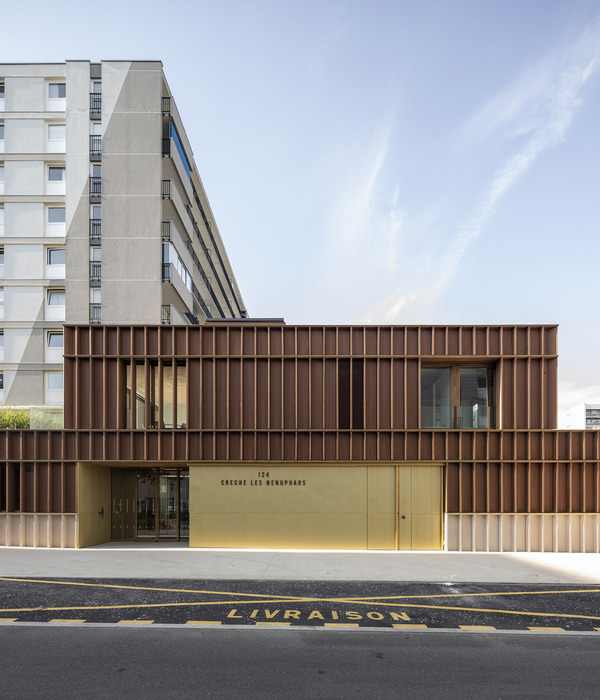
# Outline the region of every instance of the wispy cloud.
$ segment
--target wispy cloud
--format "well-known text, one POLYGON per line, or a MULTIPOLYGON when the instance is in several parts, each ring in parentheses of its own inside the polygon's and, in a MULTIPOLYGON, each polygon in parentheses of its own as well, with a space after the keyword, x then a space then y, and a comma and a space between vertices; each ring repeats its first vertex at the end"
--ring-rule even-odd
POLYGON ((407 285, 403 284, 370 312, 368 316, 382 319, 388 322, 405 320, 407 306, 417 303, 421 315, 432 307, 455 276, 468 249, 482 233, 505 195, 534 164, 542 153, 563 141, 582 102, 582 93, 586 85, 597 72, 600 65, 600 17, 598 17, 568 46, 549 55, 535 68, 526 70, 509 89, 498 95, 482 108, 466 125, 465 132, 471 142, 479 147, 482 141, 493 139, 505 141, 507 149, 517 140, 518 146, 493 175, 482 196, 470 215, 458 229, 435 268, 435 274, 424 284, 407 294, 407 285))

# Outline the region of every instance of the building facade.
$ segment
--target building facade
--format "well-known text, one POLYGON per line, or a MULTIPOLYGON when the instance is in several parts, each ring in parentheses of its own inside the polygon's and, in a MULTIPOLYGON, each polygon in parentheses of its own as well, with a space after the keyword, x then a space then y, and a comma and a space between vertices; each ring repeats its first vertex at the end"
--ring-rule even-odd
POLYGON ((240 318, 247 314, 193 158, 192 150, 160 61, 69 61, 55 64, 0 64, 0 257, 0 319, 2 343, 0 350, 0 406, 61 406, 63 399, 63 323, 185 324, 202 322, 209 317, 240 318))
POLYGON ((600 404, 582 403, 564 412, 560 417, 560 421, 561 427, 568 429, 575 429, 600 430, 600 404))
POLYGON ((337 549, 435 549, 457 551, 600 551, 600 431, 557 431, 557 326, 297 326, 249 322, 214 322, 200 326, 115 326, 69 325, 65 327, 65 430, 0 431, 0 541, 7 545, 86 546, 113 540, 183 540, 196 547, 283 547, 337 549))

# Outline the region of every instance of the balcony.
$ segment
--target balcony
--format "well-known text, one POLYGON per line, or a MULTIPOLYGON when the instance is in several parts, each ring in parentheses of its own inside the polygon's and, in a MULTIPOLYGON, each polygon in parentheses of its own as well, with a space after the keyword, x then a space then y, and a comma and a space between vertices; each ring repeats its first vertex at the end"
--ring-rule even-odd
POLYGON ((90 116, 91 119, 101 119, 102 103, 102 97, 101 93, 90 93, 90 102, 89 106, 90 116))
POLYGON ((89 277, 91 286, 98 286, 101 280, 101 261, 90 261, 90 273, 89 277))
POLYGON ((90 177, 90 202, 95 203, 99 203, 101 200, 101 177, 90 177))
POLYGON ((89 219, 89 236, 90 240, 96 241, 101 239, 101 219, 89 219))
POLYGON ((163 242, 169 242, 171 239, 171 222, 169 221, 165 221, 167 222, 162 222, 162 238, 163 242))
POLYGON ((89 303, 89 320, 90 324, 97 324, 101 323, 101 304, 97 303, 89 303))
POLYGON ((171 323, 171 305, 161 305, 161 324, 167 325, 171 323))
POLYGON ((170 157, 171 153, 171 149, 170 145, 171 139, 169 138, 163 138, 162 141, 162 156, 165 157, 170 157))
POLYGON ((171 199, 171 180, 162 180, 162 189, 161 193, 162 195, 162 199, 171 199))
POLYGON ((162 281, 165 282, 170 282, 171 278, 170 271, 171 264, 169 263, 163 263, 162 266, 162 281))
POLYGON ((101 156, 102 142, 102 135, 90 135, 90 161, 96 161, 100 160, 101 156))
POLYGON ((163 97, 162 100, 162 115, 165 116, 170 116, 171 112, 171 98, 169 97, 163 97))

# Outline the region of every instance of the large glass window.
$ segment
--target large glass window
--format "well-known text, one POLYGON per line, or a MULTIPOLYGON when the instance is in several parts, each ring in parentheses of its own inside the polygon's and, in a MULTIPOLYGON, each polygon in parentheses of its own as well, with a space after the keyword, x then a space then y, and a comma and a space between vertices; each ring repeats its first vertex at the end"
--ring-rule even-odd
POLYGON ((495 428, 494 403, 494 372, 492 366, 462 366, 458 364, 444 367, 421 367, 421 428, 495 428))
POLYGON ((176 422, 175 424, 177 428, 185 429, 187 426, 187 420, 186 416, 187 412, 187 390, 186 367, 184 364, 178 364, 176 368, 177 382, 177 405, 176 422))
POLYGON ((154 428, 173 429, 171 428, 185 429, 187 425, 187 376, 185 363, 164 363, 161 368, 157 362, 149 363, 148 386, 146 386, 146 365, 142 362, 126 365, 125 427, 135 429, 154 428), (149 417, 147 426, 145 420, 146 401, 148 399, 149 417))

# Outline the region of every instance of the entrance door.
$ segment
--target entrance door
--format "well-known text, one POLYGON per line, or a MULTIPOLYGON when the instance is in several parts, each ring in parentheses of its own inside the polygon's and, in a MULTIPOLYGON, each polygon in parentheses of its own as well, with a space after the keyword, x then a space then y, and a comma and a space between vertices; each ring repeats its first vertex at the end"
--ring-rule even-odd
POLYGON ((398 546, 399 550, 441 550, 443 545, 442 538, 442 522, 443 510, 442 487, 442 466, 402 466, 398 468, 398 502, 399 506, 398 521, 399 525, 398 546))
POLYGON ((120 540, 132 538, 140 540, 187 540, 189 536, 189 469, 167 469, 159 468, 131 470, 127 469, 113 468, 111 477, 112 481, 112 539, 120 540))
POLYGON ((112 469, 111 476, 111 539, 122 540, 135 538, 136 534, 136 471, 127 469, 112 469))

